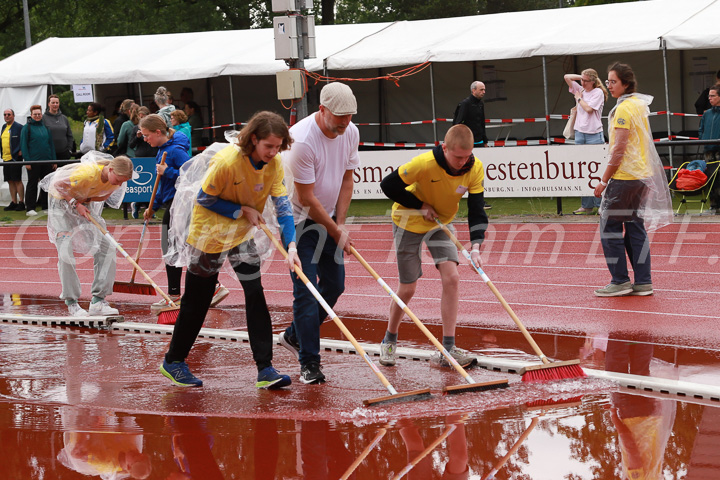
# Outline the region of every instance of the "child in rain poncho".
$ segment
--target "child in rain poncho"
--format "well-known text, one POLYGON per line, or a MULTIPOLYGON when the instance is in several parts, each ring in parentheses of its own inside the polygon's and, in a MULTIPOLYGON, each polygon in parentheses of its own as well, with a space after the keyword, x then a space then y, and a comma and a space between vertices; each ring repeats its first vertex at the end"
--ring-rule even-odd
POLYGON ((278 373, 272 366, 272 325, 261 282, 260 268, 266 248, 254 240, 255 227, 264 221, 262 215, 269 196, 273 201, 284 244, 288 249, 288 267, 299 264, 296 254, 294 225, 291 207, 283 181, 284 175, 279 151, 288 149, 292 141, 287 126, 279 115, 269 112, 260 112, 253 116, 238 136, 238 141, 217 151, 214 144, 208 150, 215 152, 208 164, 207 155, 201 154, 183 166, 171 212, 172 218, 166 262, 178 266, 187 265, 184 294, 170 344, 160 371, 175 383, 182 386, 202 387, 202 381, 193 375, 185 361, 198 335, 210 306, 219 272, 227 258, 243 288, 250 344, 258 371, 256 388, 278 388, 291 384, 290 377, 278 373))
POLYGON ((124 183, 132 177, 133 165, 129 158, 122 156, 116 158, 93 151, 82 157, 81 163, 66 165, 41 181, 41 187, 49 193, 48 231, 50 240, 58 250, 58 269, 62 286, 60 299, 64 299, 71 316, 87 316, 88 312, 77 304, 81 293, 81 286, 75 267, 74 253, 84 254, 92 252, 94 259, 94 278, 92 286, 92 299, 89 310, 92 315, 116 315, 119 311, 109 306, 105 299, 112 291, 116 265, 114 248, 95 226, 86 218, 91 214, 101 225, 105 226, 101 214, 104 202, 113 208, 119 208, 125 193, 124 183))

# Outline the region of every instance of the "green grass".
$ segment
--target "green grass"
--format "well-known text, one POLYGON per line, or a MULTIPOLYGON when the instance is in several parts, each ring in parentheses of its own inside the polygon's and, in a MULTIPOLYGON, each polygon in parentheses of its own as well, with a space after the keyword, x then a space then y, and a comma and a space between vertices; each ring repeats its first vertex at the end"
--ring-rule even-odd
MULTIPOLYGON (((557 198, 492 198, 487 201, 492 205, 492 209, 486 210, 490 218, 509 216, 557 216, 557 198)), ((350 217, 389 217, 392 205, 391 200, 353 200, 350 205, 348 215, 350 217)), ((39 224, 45 224, 46 215, 42 213, 36 217, 27 217, 24 212, 5 212, 0 209, 0 223, 9 223, 21 221, 28 221, 39 224)), ((562 208, 565 215, 571 214, 574 210, 580 207, 580 198, 562 198, 562 208)), ((103 217, 108 220, 123 220, 123 210, 107 208, 103 210, 103 217)), ((467 217, 467 202, 462 200, 458 213, 458 217, 467 217)), ((689 214, 699 214, 699 205, 691 202, 689 214)), ((165 211, 161 210, 156 213, 156 219, 152 222, 159 222, 165 211)), ((673 198, 673 209, 677 210, 679 203, 679 198, 673 198)))

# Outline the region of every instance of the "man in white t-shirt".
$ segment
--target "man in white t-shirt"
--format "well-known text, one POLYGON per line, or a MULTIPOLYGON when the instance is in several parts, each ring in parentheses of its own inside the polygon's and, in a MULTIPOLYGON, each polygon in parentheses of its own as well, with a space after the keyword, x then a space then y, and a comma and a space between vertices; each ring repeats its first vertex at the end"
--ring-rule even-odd
MULTIPOLYGON (((302 270, 330 306, 334 306, 344 289, 345 276, 343 251, 349 254, 352 242, 344 225, 353 190, 353 171, 360 165, 358 153, 359 131, 351 121, 352 115, 357 113, 357 103, 352 91, 347 85, 336 82, 325 85, 321 91, 319 111, 303 119, 290 129, 294 142, 285 159, 294 178, 294 188, 292 199, 297 235, 297 253, 302 263, 302 270)), ((320 326, 326 317, 326 312, 303 283, 292 273, 294 283, 293 322, 280 336, 280 343, 297 356, 301 366, 300 380, 307 384, 322 383, 326 380, 321 368, 320 347, 320 326)))

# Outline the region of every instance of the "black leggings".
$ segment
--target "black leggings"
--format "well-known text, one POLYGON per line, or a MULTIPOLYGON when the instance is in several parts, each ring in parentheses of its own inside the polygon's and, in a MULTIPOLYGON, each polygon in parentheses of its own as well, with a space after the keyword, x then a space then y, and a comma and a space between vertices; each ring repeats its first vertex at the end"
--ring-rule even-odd
MULTIPOLYGON (((168 280, 168 295, 176 296, 181 293, 182 268, 169 265, 166 264, 166 272, 168 280)), ((172 206, 173 198, 163 206, 165 209, 162 220, 161 247, 163 255, 167 254, 168 244, 168 233, 171 221, 170 208, 172 206)))
MULTIPOLYGON (((214 293, 218 272, 204 277, 201 272, 193 273, 191 265, 186 273, 185 290, 181 303, 180 312, 173 333, 168 351, 165 356, 166 362, 185 361, 202 327, 214 293)), ((260 265, 240 263, 233 267, 242 286, 245 298, 247 326, 253 357, 259 371, 272 365, 272 324, 260 278, 260 265)))

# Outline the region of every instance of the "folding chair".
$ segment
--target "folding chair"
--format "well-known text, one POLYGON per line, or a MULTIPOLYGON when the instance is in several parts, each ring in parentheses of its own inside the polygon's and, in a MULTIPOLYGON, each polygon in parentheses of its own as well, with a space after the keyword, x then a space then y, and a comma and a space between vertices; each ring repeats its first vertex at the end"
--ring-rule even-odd
POLYGON ((686 190, 678 189, 676 184, 678 173, 681 169, 685 169, 690 162, 686 162, 681 165, 675 173, 669 184, 669 188, 675 195, 679 194, 681 198, 676 214, 680 214, 684 206, 684 214, 687 210, 687 203, 700 203, 700 213, 702 214, 708 207, 707 203, 713 190, 714 185, 720 165, 720 161, 708 162, 704 173, 707 175, 707 181, 703 185, 696 189, 692 190, 686 190), (701 199, 687 198, 688 197, 694 197, 699 195, 701 199))

